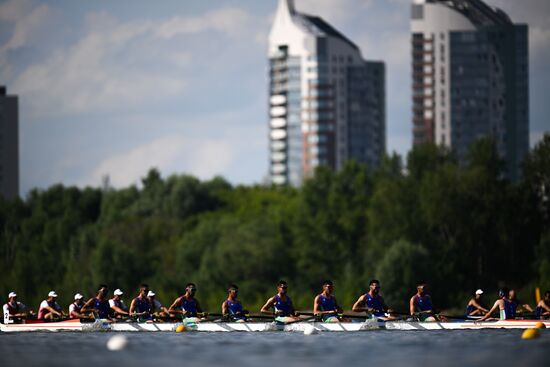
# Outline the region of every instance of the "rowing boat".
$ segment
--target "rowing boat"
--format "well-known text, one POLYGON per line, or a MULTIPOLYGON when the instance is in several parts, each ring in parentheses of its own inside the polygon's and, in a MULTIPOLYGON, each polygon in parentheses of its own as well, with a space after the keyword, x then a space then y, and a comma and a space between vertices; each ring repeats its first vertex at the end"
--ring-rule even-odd
MULTIPOLYGON (((514 320, 479 322, 469 321, 447 322, 384 321, 380 320, 367 320, 363 322, 326 323, 318 322, 300 322, 287 324, 272 322, 250 322, 246 323, 224 322, 176 323, 143 323, 129 322, 111 323, 100 320, 90 323, 84 323, 79 320, 69 320, 58 322, 29 322, 21 324, 0 324, 0 331, 5 332, 38 331, 105 331, 128 332, 140 331, 151 332, 174 332, 179 325, 184 325, 188 331, 211 332, 249 332, 286 331, 303 332, 307 330, 326 332, 351 332, 380 329, 391 330, 465 330, 488 329, 525 329, 534 327, 540 320, 514 320)), ((550 321, 542 321, 546 327, 550 329, 550 321)))

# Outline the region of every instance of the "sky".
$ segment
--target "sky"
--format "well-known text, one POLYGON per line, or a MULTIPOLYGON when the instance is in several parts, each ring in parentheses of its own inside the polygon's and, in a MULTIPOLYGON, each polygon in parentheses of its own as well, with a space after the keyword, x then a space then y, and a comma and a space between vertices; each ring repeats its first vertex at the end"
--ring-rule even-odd
MULTIPOLYGON (((8 93, 19 95, 21 195, 34 188, 45 188, 57 184, 99 187, 107 174, 113 187, 123 187, 138 183, 151 167, 157 167, 164 177, 173 174, 191 174, 205 180, 220 174, 234 184, 264 183, 268 169, 268 91, 267 38, 278 0, 116 0, 0 0, 0 84, 8 87, 8 93)), ((411 147, 411 132, 409 0, 295 0, 297 10, 323 17, 359 46, 365 59, 385 61, 387 76, 387 151, 405 155, 411 147)), ((529 23, 530 67, 530 140, 533 145, 550 129, 550 103, 550 0, 485 0, 491 5, 501 7, 516 23, 529 23)))

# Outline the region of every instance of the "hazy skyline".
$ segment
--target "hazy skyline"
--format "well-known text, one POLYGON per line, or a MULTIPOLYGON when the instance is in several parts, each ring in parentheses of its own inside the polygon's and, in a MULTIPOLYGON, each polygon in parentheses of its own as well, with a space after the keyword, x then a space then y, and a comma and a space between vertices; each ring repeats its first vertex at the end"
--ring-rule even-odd
MULTIPOLYGON (((103 175, 108 174, 115 188, 135 183, 154 165, 164 174, 189 173, 205 179, 220 174, 232 182, 246 184, 262 182, 268 171, 268 109, 267 36, 278 1, 215 0, 206 2, 168 0, 155 4, 144 1, 98 1, 94 2, 16 0, 0 2, 0 84, 7 85, 8 93, 20 95, 21 194, 34 187, 44 188, 55 183, 99 186, 103 175)), ((321 16, 342 32, 360 47, 364 58, 385 61, 387 68, 387 150, 405 154, 411 147, 411 134, 409 0, 295 0, 297 10, 321 16)), ((500 7, 517 23, 528 23, 530 47, 530 110, 531 142, 537 141, 545 131, 550 131, 550 106, 546 101, 550 83, 550 2, 543 0, 516 1, 510 0, 487 0, 488 4, 500 7)))

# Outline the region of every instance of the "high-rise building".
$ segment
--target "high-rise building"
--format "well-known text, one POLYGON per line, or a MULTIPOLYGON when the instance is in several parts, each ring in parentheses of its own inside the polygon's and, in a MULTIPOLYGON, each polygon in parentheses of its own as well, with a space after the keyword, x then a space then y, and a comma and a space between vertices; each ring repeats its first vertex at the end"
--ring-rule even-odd
POLYGON ((0 87, 0 195, 7 199, 15 199, 19 194, 19 154, 18 119, 18 97, 6 95, 6 87, 0 87))
POLYGON ((491 136, 496 142, 500 156, 506 160, 509 178, 515 179, 519 177, 521 163, 529 148, 528 67, 528 30, 526 25, 515 25, 502 10, 489 6, 480 0, 413 0, 411 16, 413 79, 413 143, 431 142, 450 147, 456 154, 460 162, 465 162, 468 149, 472 142, 481 137, 491 136))
POLYGON ((311 175, 316 167, 322 165, 338 170, 346 160, 353 159, 375 167, 385 150, 385 65, 381 62, 364 61, 358 47, 341 33, 319 17, 297 12, 293 0, 279 0, 277 12, 269 37, 270 97, 269 101, 270 125, 270 181, 279 185, 300 185, 304 178, 311 175))

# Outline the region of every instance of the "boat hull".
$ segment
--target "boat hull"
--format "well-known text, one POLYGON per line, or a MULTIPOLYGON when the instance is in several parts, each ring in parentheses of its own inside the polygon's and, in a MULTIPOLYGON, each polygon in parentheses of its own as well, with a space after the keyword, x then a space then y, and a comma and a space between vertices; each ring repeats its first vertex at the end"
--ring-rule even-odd
MULTIPOLYGON (((368 320, 364 322, 327 323, 311 322, 302 322, 287 324, 283 324, 272 322, 228 323, 224 322, 207 322, 186 324, 185 331, 214 332, 261 332, 276 331, 303 332, 308 330, 322 332, 352 332, 381 329, 390 330, 418 331, 441 330, 465 330, 488 329, 525 329, 535 327, 539 320, 511 320, 491 322, 475 322, 471 321, 459 322, 425 322, 391 321, 368 320)), ((181 323, 123 323, 110 323, 98 320, 92 323, 81 323, 78 319, 59 322, 14 324, 0 324, 0 330, 4 332, 55 331, 105 331, 128 332, 173 332, 181 323)), ((550 321, 542 321, 546 327, 550 329, 550 321)))

